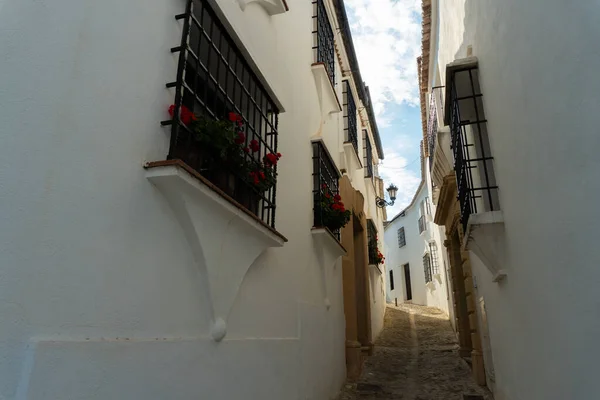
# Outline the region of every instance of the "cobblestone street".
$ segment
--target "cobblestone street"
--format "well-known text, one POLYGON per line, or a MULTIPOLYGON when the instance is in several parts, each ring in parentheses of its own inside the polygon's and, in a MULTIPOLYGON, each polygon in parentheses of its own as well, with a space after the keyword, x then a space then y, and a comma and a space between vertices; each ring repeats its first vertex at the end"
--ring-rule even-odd
POLYGON ((338 400, 364 399, 369 400, 379 399, 428 400, 463 400, 463 395, 479 395, 486 400, 492 400, 491 396, 487 390, 479 386, 473 381, 469 367, 458 355, 458 344, 449 322, 439 309, 407 304, 396 307, 388 305, 386 312, 384 329, 377 341, 373 356, 367 358, 362 375, 358 382, 346 384, 338 400))

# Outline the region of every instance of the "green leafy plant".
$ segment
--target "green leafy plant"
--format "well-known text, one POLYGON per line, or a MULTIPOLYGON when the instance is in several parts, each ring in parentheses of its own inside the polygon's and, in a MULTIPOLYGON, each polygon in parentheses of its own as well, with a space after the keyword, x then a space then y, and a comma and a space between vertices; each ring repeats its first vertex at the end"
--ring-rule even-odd
POLYGON ((327 185, 323 184, 320 199, 320 205, 321 221, 323 225, 333 231, 343 228, 350 220, 352 214, 350 210, 346 210, 341 198, 340 194, 332 194, 328 189, 327 185))
MULTIPOLYGON (((262 160, 257 160, 255 154, 260 152, 260 143, 255 139, 251 140, 248 145, 242 116, 231 111, 228 115, 228 120, 222 120, 196 115, 182 104, 179 116, 181 121, 192 133, 194 141, 202 147, 207 158, 208 168, 218 169, 225 165, 259 193, 266 191, 275 185, 277 176, 276 169, 277 163, 281 157, 281 153, 267 153, 262 160)), ((173 118, 175 107, 173 104, 169 109, 169 113, 173 118)))

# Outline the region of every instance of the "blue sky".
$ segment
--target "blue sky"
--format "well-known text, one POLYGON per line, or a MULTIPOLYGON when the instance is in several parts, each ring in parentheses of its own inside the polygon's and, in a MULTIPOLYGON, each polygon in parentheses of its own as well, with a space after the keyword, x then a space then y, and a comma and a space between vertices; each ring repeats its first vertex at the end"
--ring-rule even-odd
POLYGON ((388 207, 388 218, 391 218, 409 204, 420 181, 419 143, 422 137, 419 104, 416 59, 421 54, 421 0, 345 0, 362 77, 370 88, 378 124, 384 148, 385 156, 379 171, 386 184, 395 183, 399 188, 398 198, 394 207, 388 207))

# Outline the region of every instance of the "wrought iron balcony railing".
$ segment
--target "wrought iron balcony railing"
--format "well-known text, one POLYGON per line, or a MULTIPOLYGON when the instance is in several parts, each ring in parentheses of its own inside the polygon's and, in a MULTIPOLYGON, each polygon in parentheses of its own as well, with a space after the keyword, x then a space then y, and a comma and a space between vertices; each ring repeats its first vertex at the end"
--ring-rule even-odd
POLYGON ((373 165, 373 161, 372 146, 368 134, 368 130, 363 130, 363 141, 364 147, 363 145, 364 155, 364 166, 365 178, 370 178, 374 176, 373 165))
POLYGON ((372 265, 377 263, 378 248, 377 239, 377 230, 374 221, 371 219, 367 219, 367 232, 368 254, 368 263, 372 265))

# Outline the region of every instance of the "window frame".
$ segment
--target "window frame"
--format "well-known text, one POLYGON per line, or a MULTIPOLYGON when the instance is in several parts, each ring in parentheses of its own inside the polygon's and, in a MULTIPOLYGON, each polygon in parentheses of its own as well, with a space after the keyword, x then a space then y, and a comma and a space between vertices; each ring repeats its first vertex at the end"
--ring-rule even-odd
POLYGON ((394 282, 393 269, 390 269, 389 273, 390 285, 390 291, 394 290, 395 288, 394 282))
POLYGON ((312 33, 313 37, 313 59, 315 63, 322 63, 325 67, 332 86, 334 88, 336 83, 335 76, 335 38, 332 24, 327 13, 327 8, 325 4, 325 0, 312 0, 313 10, 313 29, 312 33))
MULTIPOLYGON (((324 195, 324 191, 323 184, 331 195, 339 194, 339 180, 341 175, 326 147, 321 140, 315 140, 312 143, 313 156, 312 154, 313 170, 312 176, 313 178, 313 227, 318 228, 324 227, 322 220, 322 215, 320 212, 320 197, 324 195)), ((340 229, 332 232, 337 239, 340 240, 340 229)))
POLYGON ((378 250, 377 233, 377 229, 375 224, 372 219, 367 219, 367 234, 368 256, 368 261, 369 265, 376 265, 375 258, 376 260, 378 250))
POLYGON ((447 68, 447 76, 449 76, 449 89, 448 94, 451 108, 446 110, 450 127, 458 194, 463 231, 466 231, 467 226, 470 215, 482 211, 492 211, 499 210, 498 189, 496 182, 487 126, 479 76, 478 64, 476 62, 458 67, 447 68), (461 104, 468 106, 471 101, 473 109, 475 120, 468 119, 461 117, 461 104), (464 94, 464 85, 460 86, 460 96, 457 87, 457 74, 468 74, 466 81, 470 93, 464 94), (483 165, 483 174, 480 170, 483 165), (474 133, 468 130, 476 130, 474 133))
MULTIPOLYGON (((176 16, 177 20, 184 20, 180 45, 171 49, 171 53, 179 53, 176 81, 165 84, 169 88, 175 88, 174 108, 171 119, 160 123, 164 126, 172 126, 168 159, 179 159, 208 180, 227 195, 271 227, 275 228, 276 191, 277 183, 262 193, 234 168, 228 169, 221 163, 219 169, 214 165, 207 169, 204 163, 208 157, 195 143, 192 132, 182 120, 180 111, 185 107, 193 112, 214 120, 226 120, 230 111, 241 116, 245 134, 245 141, 242 145, 248 146, 251 140, 259 142, 259 151, 242 156, 249 160, 261 161, 267 153, 277 154, 279 108, 254 70, 253 65, 232 36, 214 8, 208 0, 187 0, 185 12, 176 16)), ((275 181, 277 174, 277 168, 275 164, 274 169, 275 181)))
POLYGON ((431 266, 432 275, 440 274, 439 265, 439 261, 437 244, 435 241, 431 241, 430 243, 429 241, 429 250, 431 266))
POLYGON ((423 266, 424 270, 425 282, 426 284, 433 281, 433 276, 431 266, 431 259, 430 255, 427 251, 423 256, 423 266))
POLYGON ((373 156, 372 145, 368 133, 368 129, 363 129, 363 154, 365 174, 364 177, 367 178, 372 178, 374 175, 373 160, 373 156))
POLYGON ((352 86, 350 80, 348 79, 343 82, 343 100, 344 134, 344 143, 352 143, 357 156, 359 155, 358 148, 358 126, 356 102, 352 90, 352 86))
POLYGON ((405 247, 406 245, 406 240, 405 227, 403 226, 398 229, 397 234, 398 238, 398 242, 399 248, 405 247))

